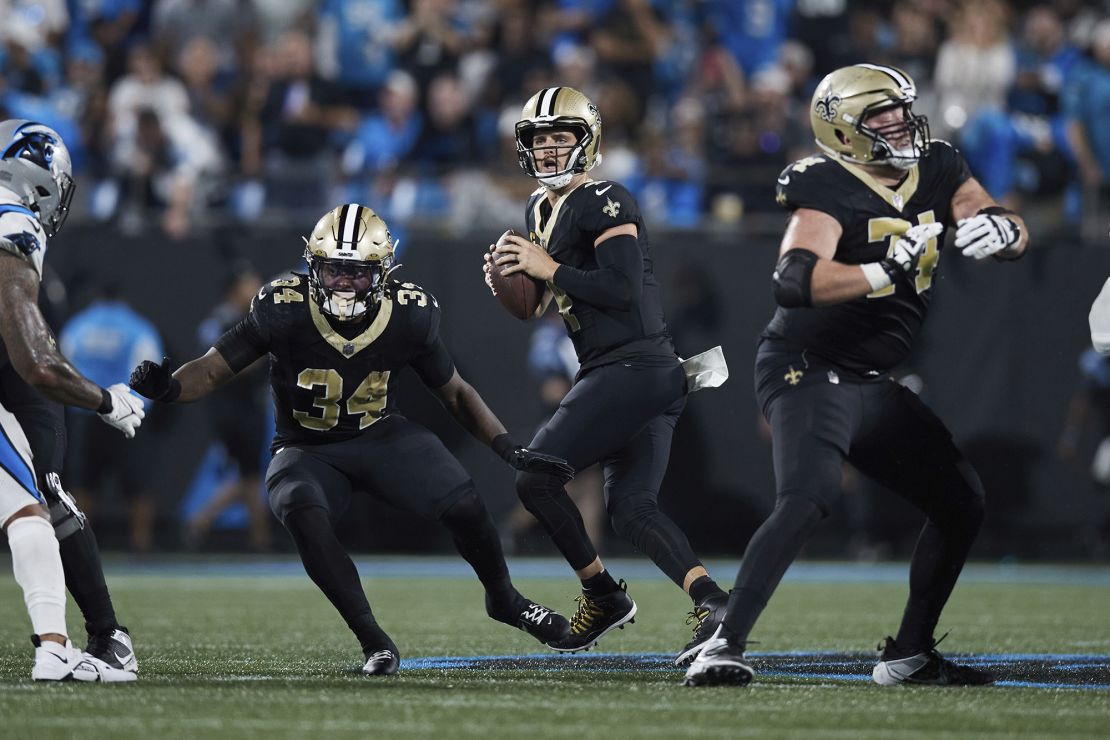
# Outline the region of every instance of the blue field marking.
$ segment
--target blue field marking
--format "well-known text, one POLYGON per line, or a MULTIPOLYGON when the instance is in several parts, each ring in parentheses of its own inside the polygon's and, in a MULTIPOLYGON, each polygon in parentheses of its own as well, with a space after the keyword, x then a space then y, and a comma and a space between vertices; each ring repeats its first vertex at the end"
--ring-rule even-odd
MULTIPOLYGON (((620 653, 558 654, 545 653, 521 655, 454 657, 423 657, 402 659, 402 668, 409 670, 452 670, 475 671, 504 670, 550 672, 627 672, 671 673, 678 679, 685 670, 673 664, 674 655, 662 653, 624 654, 620 653)), ((1110 690, 1110 655, 1044 654, 949 655, 959 663, 989 668, 998 678, 997 687, 1106 691, 1110 690)), ((870 683, 875 657, 870 655, 816 652, 812 653, 749 653, 749 658, 758 678, 762 678, 870 683)))
MULTIPOLYGON (((108 560, 110 572, 134 575, 229 577, 304 577, 303 567, 295 555, 275 557, 240 556, 236 557, 167 555, 137 560, 108 560)), ((1110 586, 1110 566, 975 563, 965 566, 960 583, 1023 584, 1048 584, 1094 586, 1110 586)), ((461 558, 433 556, 361 556, 353 558, 363 578, 433 578, 474 579, 473 571, 461 558)), ((799 562, 790 567, 785 577, 785 581, 819 583, 907 583, 909 566, 904 563, 883 563, 799 562)), ((510 558, 509 563, 513 578, 546 579, 572 581, 573 575, 565 562, 557 558, 510 558)), ((608 570, 630 582, 666 579, 648 560, 613 558, 606 561, 608 570)), ((730 579, 739 566, 739 561, 716 560, 707 562, 710 571, 730 579)))

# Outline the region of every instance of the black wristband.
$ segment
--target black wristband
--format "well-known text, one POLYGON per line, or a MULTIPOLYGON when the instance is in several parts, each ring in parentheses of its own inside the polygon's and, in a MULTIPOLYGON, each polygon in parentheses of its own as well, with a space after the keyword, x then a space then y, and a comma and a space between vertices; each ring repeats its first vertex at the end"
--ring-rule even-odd
POLYGON ((999 206, 991 206, 980 209, 977 213, 977 215, 996 215, 1000 216, 1009 215, 1016 215, 1015 211, 999 206))
POLYGON ((504 460, 508 461, 513 451, 519 446, 509 433, 502 433, 494 438, 490 444, 492 450, 500 457, 504 460))
POLYGON ((893 258, 887 258, 882 260, 878 263, 887 274, 893 284, 904 278, 907 274, 893 258))
POLYGON ((105 388, 101 388, 101 403, 97 410, 97 414, 105 414, 110 413, 114 405, 112 397, 109 391, 105 388))
POLYGON ((157 400, 164 403, 170 403, 176 400, 180 395, 182 388, 180 381, 171 377, 169 389, 157 400))

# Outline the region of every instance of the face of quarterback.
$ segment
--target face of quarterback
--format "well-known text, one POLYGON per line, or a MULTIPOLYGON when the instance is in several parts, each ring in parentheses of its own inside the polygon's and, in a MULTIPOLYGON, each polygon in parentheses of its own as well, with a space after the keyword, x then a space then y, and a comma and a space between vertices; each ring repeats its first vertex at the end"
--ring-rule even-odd
POLYGON ((568 166, 571 153, 578 140, 576 134, 569 129, 538 130, 534 135, 532 140, 534 164, 536 172, 542 177, 564 171, 568 166))

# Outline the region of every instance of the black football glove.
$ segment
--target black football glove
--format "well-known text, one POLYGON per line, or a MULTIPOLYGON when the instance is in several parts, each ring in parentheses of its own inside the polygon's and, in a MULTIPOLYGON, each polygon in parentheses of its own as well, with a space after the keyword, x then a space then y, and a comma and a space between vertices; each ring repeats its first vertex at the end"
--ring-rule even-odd
POLYGON ((139 394, 149 399, 164 402, 172 402, 180 393, 181 388, 180 382, 172 378, 169 357, 164 357, 161 364, 146 360, 139 364, 132 372, 129 382, 130 387, 139 394))
POLYGON ((518 444, 510 438, 508 434, 502 434, 493 440, 491 446, 511 467, 519 471, 549 475, 557 478, 563 483, 569 482, 575 476, 575 470, 565 459, 530 450, 518 444))

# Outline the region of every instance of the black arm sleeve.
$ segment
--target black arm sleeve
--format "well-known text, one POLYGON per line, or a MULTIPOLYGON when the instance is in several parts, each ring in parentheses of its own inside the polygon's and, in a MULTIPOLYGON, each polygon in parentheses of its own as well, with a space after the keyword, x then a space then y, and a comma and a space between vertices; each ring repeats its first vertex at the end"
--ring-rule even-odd
POLYGON ((636 237, 626 234, 622 234, 603 241, 596 249, 596 257, 600 268, 595 270, 583 270, 564 265, 558 267, 553 278, 553 283, 575 299, 601 307, 623 310, 631 310, 638 305, 641 296, 644 270, 642 254, 636 237))
POLYGON ((268 338, 258 318, 257 306, 253 306, 251 312, 242 320, 222 335, 216 342, 214 346, 235 374, 240 372, 268 352, 268 338))
POLYGON ((410 364, 425 385, 433 389, 439 388, 446 384, 453 376, 455 368, 449 352, 441 340, 437 337, 432 345, 423 353, 413 358, 410 364))

